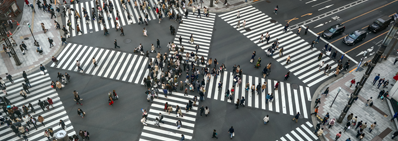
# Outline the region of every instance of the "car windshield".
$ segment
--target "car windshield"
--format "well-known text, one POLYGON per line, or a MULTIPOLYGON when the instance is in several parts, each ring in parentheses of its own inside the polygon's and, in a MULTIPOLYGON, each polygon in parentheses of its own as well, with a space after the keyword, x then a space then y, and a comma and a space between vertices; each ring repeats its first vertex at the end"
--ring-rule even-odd
POLYGON ((383 25, 383 23, 381 21, 377 20, 373 23, 376 23, 378 25, 383 25))
POLYGON ((331 27, 328 31, 332 33, 334 33, 336 30, 336 28, 331 27))
POLYGON ((349 36, 350 38, 355 39, 359 36, 359 34, 355 32, 353 34, 352 32, 349 36))

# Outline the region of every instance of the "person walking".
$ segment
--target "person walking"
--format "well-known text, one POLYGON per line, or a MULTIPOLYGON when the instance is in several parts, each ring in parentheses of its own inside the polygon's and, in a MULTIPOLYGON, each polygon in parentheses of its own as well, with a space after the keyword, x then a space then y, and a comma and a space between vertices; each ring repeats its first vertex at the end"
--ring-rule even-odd
POLYGON ((44 119, 40 114, 38 117, 38 120, 45 128, 44 119))
POLYGON ((289 55, 286 60, 286 66, 290 61, 291 63, 291 59, 290 55, 289 55))
POLYGON ((351 113, 351 114, 347 116, 347 122, 350 122, 353 117, 353 113, 351 113))
POLYGON ((290 72, 286 72, 288 73, 285 75, 285 80, 287 80, 289 78, 290 74, 290 72))
POLYGON ((143 28, 143 35, 146 37, 148 37, 146 28, 143 28))
POLYGON ((160 127, 159 120, 159 118, 157 116, 155 120, 155 125, 159 127, 160 127))
POLYGON ((147 118, 143 117, 141 119, 141 123, 145 126, 147 126, 146 119, 147 118))
POLYGON ((30 93, 29 88, 25 83, 22 83, 23 90, 27 92, 29 94, 30 93))
POLYGON ((119 35, 122 36, 122 35, 125 36, 124 32, 123 27, 120 27, 121 34, 119 35))
POLYGON ((376 81, 380 79, 380 74, 376 75, 378 76, 375 76, 373 83, 374 86, 376 82, 378 82, 376 81))
POLYGON ((309 26, 307 26, 305 30, 305 34, 306 36, 309 29, 309 26))
POLYGON ((299 27, 296 34, 298 35, 296 36, 299 36, 301 31, 301 27, 299 27))
POLYGON ((85 114, 85 113, 82 109, 78 108, 77 110, 77 114, 83 118, 84 118, 85 114))
POLYGON ((36 122, 37 120, 31 116, 30 118, 30 122, 36 129, 37 131, 37 126, 36 122))
POLYGON ((214 129, 212 134, 212 138, 214 138, 218 139, 216 130, 214 129))
POLYGON ((297 124, 300 114, 298 111, 297 113, 292 120, 296 120, 295 121, 297 124))
POLYGON ((80 65, 80 61, 78 60, 76 60, 76 65, 79 71, 80 69, 81 71, 82 73, 83 71, 83 70, 80 65))
POLYGON ((27 97, 27 93, 23 90, 21 90, 20 93, 21 96, 24 97, 25 100, 27 97))
POLYGON ((232 125, 231 127, 228 131, 230 135, 231 140, 235 134, 234 133, 234 129, 232 125))
POLYGON ((268 123, 269 121, 269 115, 267 115, 263 118, 264 124, 264 125, 268 123))
POLYGON ((207 114, 208 115, 210 111, 207 105, 205 108, 205 115, 207 118, 207 114))
POLYGON ((373 105, 373 101, 371 96, 367 101, 366 104, 366 106, 372 106, 373 105))
POLYGON ((159 114, 159 122, 162 122, 164 125, 164 122, 162 121, 164 117, 160 112, 159 114))
POLYGON ((97 67, 97 62, 95 58, 93 56, 92 60, 92 64, 93 62, 94 67, 97 67))
POLYGON ((284 33, 286 33, 288 29, 289 25, 289 23, 287 23, 284 27, 284 33))
POLYGON ((327 87, 323 93, 322 92, 322 96, 324 93, 326 96, 326 98, 329 92, 329 87, 327 87))
POLYGON ((105 37, 107 35, 109 35, 109 33, 106 27, 104 25, 104 33, 105 37))
POLYGON ((6 72, 6 77, 13 85, 14 82, 11 75, 7 73, 6 72))
POLYGON ((60 120, 58 125, 62 127, 63 130, 65 130, 65 124, 63 120, 60 120))
POLYGON ((274 11, 275 15, 277 15, 278 7, 278 5, 276 5, 276 8, 275 6, 274 11))
POLYGON ((336 134, 335 140, 337 141, 341 136, 341 130, 340 132, 336 134))
POLYGON ((372 124, 371 125, 369 128, 369 133, 371 133, 375 127, 376 126, 376 122, 375 122, 372 124))
POLYGON ((351 128, 351 124, 350 121, 348 121, 345 126, 343 130, 344 130, 345 133, 346 131, 346 130, 351 128))
POLYGON ((44 136, 47 137, 48 140, 51 141, 50 136, 48 130, 45 130, 44 132, 44 136))
POLYGON ((31 88, 32 87, 28 78, 24 78, 24 80, 25 84, 31 88))
POLYGON ((41 63, 39 68, 41 72, 42 70, 44 76, 45 75, 46 75, 45 69, 46 71, 46 69, 41 63))
POLYGON ((333 119, 329 121, 329 125, 328 128, 330 128, 335 124, 335 120, 336 120, 334 117, 333 119))
POLYGON ((319 138, 322 134, 323 136, 323 129, 325 128, 322 128, 318 130, 317 135, 319 138))
POLYGON ((397 135, 398 137, 398 131, 395 131, 392 136, 391 139, 394 139, 397 135))
POLYGON ((314 112, 314 113, 309 114, 312 115, 314 114, 316 116, 317 116, 318 110, 318 106, 316 106, 314 112))
POLYGON ((117 40, 115 38, 114 42, 114 46, 115 50, 116 48, 120 48, 121 47, 117 45, 117 40))
POLYGON ((203 105, 200 109, 200 116, 202 116, 205 111, 205 109, 203 105))
POLYGON ((179 119, 176 123, 177 127, 177 129, 180 129, 182 125, 181 119, 180 121, 179 119))

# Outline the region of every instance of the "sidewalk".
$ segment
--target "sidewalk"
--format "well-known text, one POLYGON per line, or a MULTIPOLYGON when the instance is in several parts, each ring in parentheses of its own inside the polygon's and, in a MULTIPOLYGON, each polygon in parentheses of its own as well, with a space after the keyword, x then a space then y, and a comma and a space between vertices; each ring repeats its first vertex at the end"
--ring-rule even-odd
MULTIPOLYGON (((0 55, 0 66, 6 66, 0 68, 0 77, 5 77, 5 73, 8 73, 15 77, 19 75, 23 71, 29 71, 33 69, 40 69, 37 67, 41 64, 45 64, 49 61, 51 61, 51 57, 61 50, 62 50, 60 34, 59 30, 55 29, 54 20, 58 20, 62 28, 61 16, 57 16, 57 19, 50 19, 50 14, 39 9, 35 9, 36 13, 32 13, 32 11, 29 7, 25 6, 21 6, 21 11, 23 8, 22 18, 19 26, 13 28, 19 28, 13 34, 12 36, 15 40, 18 46, 14 46, 14 50, 16 51, 17 55, 22 63, 20 66, 16 66, 14 59, 9 57, 2 49, 0 55), (41 55, 36 52, 36 46, 34 46, 34 40, 28 27, 27 22, 31 24, 34 37, 39 43, 43 50, 43 54, 41 55), (25 51, 25 55, 23 55, 19 47, 23 40, 26 45, 27 45, 28 51, 25 51), (48 38, 54 39, 54 46, 50 50, 49 45, 48 38), (45 24, 46 29, 48 29, 47 33, 42 32, 41 23, 45 24)), ((34 1, 30 1, 31 3, 34 1)))
MULTIPOLYGON (((346 117, 353 112, 354 116, 358 116, 358 122, 360 121, 367 122, 367 128, 363 130, 365 134, 364 141, 372 141, 377 139, 385 141, 392 141, 391 136, 397 129, 393 122, 389 122, 392 116, 386 100, 383 101, 377 98, 377 96, 381 90, 389 91, 396 82, 392 78, 398 70, 398 65, 393 66, 394 57, 387 58, 387 60, 377 64, 372 73, 369 77, 364 86, 360 92, 358 100, 352 105, 349 111, 341 124, 337 122, 329 129, 327 129, 327 125, 320 127, 324 129, 324 138, 321 140, 334 140, 337 133, 341 131, 343 136, 338 140, 346 140, 347 138, 351 138, 351 140, 359 140, 356 138, 357 132, 353 126, 344 133, 344 127, 347 122, 346 117), (377 83, 374 87, 372 84, 374 77, 378 74, 380 74, 380 78, 385 78, 391 83, 385 88, 377 89, 377 83), (373 107, 366 106, 366 100, 373 96, 373 107), (376 127, 370 134, 369 132, 369 127, 373 122, 377 122, 376 127)), ((355 79, 357 83, 361 79, 367 68, 367 66, 360 71, 345 74, 344 76, 330 83, 323 87, 320 87, 315 94, 313 100, 316 98, 321 98, 321 103, 319 106, 319 111, 318 115, 322 120, 328 111, 330 115, 329 121, 334 118, 337 120, 344 108, 348 102, 350 94, 355 90, 354 84, 350 89, 350 80, 355 79), (323 93, 326 87, 329 87, 330 92, 327 97, 319 93, 323 93), (330 106, 338 92, 340 86, 341 90, 334 103, 331 109, 330 106)), ((313 123, 315 125, 321 120, 312 115, 313 123)), ((311 114, 314 110, 314 106, 312 103, 311 114)))
MULTIPOLYGON (((269 1, 267 0, 247 0, 247 2, 244 1, 246 0, 227 0, 227 5, 224 5, 224 4, 226 0, 218 0, 218 2, 219 3, 215 4, 216 0, 213 0, 213 7, 210 7, 210 0, 203 0, 202 7, 202 8, 204 7, 208 8, 211 13, 217 13, 230 11, 235 9, 250 5, 255 4, 253 3, 264 1, 269 1)), ((196 3, 193 4, 193 6, 199 7, 201 6, 200 1, 201 0, 195 0, 196 3)), ((186 4, 186 8, 190 10, 191 12, 192 8, 193 7, 189 6, 188 5, 189 0, 186 4)))

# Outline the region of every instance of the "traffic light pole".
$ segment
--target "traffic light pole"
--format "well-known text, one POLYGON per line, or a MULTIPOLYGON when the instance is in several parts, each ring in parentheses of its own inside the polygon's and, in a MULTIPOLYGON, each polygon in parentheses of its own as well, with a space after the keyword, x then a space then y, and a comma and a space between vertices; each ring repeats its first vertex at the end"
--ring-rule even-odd
POLYGON ((358 86, 352 94, 347 104, 340 115, 337 121, 337 122, 342 123, 342 122, 344 119, 350 108, 354 102, 354 98, 355 99, 358 97, 359 93, 363 87, 366 81, 369 77, 374 68, 389 44, 398 30, 398 22, 395 22, 384 39, 382 43, 382 46, 380 47, 370 63, 358 86))
POLYGON ((1 27, 0 30, 0 35, 1 35, 3 39, 2 39, 5 43, 5 44, 10 50, 10 52, 17 66, 21 65, 22 64, 19 59, 16 52, 15 51, 12 44, 11 43, 8 38, 6 30, 4 27, 1 27))

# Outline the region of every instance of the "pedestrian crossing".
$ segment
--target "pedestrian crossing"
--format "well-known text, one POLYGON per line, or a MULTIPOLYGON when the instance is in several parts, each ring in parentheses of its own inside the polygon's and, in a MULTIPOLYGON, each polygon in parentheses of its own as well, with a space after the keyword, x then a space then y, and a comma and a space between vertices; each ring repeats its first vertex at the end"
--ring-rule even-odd
MULTIPOLYGON (((278 87, 275 91, 275 85, 278 81, 274 80, 261 78, 248 75, 242 75, 241 80, 241 84, 237 83, 236 82, 234 98, 234 104, 238 98, 241 99, 243 95, 245 99, 245 106, 249 107, 258 108, 264 110, 273 111, 279 113, 288 114, 294 116, 298 111, 304 118, 308 119, 307 105, 309 105, 311 100, 311 95, 309 87, 302 86, 294 84, 284 82, 280 82, 278 87), (253 94, 251 90, 252 83, 256 89, 258 84, 263 85, 265 82, 266 88, 260 94, 255 90, 253 94), (271 94, 274 96, 273 101, 267 100, 266 94, 271 94), (249 89, 247 92, 245 89, 247 83, 249 83, 249 89)), ((226 96, 226 92, 227 90, 231 91, 231 89, 235 84, 234 77, 234 73, 225 71, 220 73, 220 75, 216 77, 212 75, 208 83, 206 83, 207 91, 207 98, 223 101, 231 102, 226 96), (222 88, 219 88, 219 82, 223 83, 222 84, 222 88)))
POLYGON ((81 45, 69 43, 65 47, 62 51, 56 58, 59 60, 58 64, 52 63, 51 67, 67 70, 69 71, 80 72, 85 74, 94 75, 105 78, 118 80, 137 84, 143 80, 144 76, 144 70, 148 73, 149 71, 147 67, 149 63, 149 59, 141 55, 129 53, 108 49, 81 45), (78 71, 78 67, 75 65, 78 59, 81 67, 84 71, 78 71), (92 58, 95 58, 98 66, 94 67, 96 66, 92 63, 92 58))
MULTIPOLYGON (((92 33, 104 30, 105 26, 108 30, 112 28, 116 28, 116 23, 121 27, 139 23, 139 18, 141 17, 143 21, 145 17, 148 17, 148 22, 158 19, 158 16, 156 12, 156 7, 158 7, 161 14, 163 18, 167 17, 167 11, 169 5, 165 2, 166 9, 161 11, 162 5, 159 1, 153 0, 147 0, 147 8, 141 8, 140 4, 144 2, 143 0, 137 0, 137 7, 135 7, 135 1, 131 1, 129 4, 127 1, 123 4, 118 0, 99 0, 99 6, 103 10, 99 11, 95 1, 88 1, 69 5, 68 7, 77 11, 71 11, 69 16, 69 11, 65 12, 68 16, 64 17, 64 24, 69 33, 69 37, 73 37, 85 34, 92 33), (108 9, 109 13, 105 12, 104 7, 104 2, 106 2, 109 7, 109 2, 113 4, 113 10, 109 12, 109 8, 108 9), (70 19, 72 31, 71 33, 67 24, 70 19), (88 18, 90 20, 86 20, 85 14, 82 9, 86 9, 88 18), (99 20, 99 14, 103 16, 105 23, 99 20), (82 33, 76 31, 77 24, 78 24, 82 33), (74 18, 76 15, 80 15, 79 19, 74 18), (116 14, 119 13, 119 16, 116 14)), ((169 9, 177 14, 184 15, 184 11, 183 8, 173 6, 169 9)))
MULTIPOLYGON (((196 18, 192 17, 190 19, 190 16, 198 16, 193 14, 189 14, 188 18, 184 18, 182 23, 179 26, 174 41, 174 43, 178 45, 178 48, 184 47, 184 52, 178 52, 182 57, 185 62, 187 62, 184 60, 189 60, 189 62, 193 62, 197 65, 204 67, 207 62, 209 58, 210 45, 215 21, 216 14, 212 13, 209 13, 209 17, 196 18), (195 62, 195 60, 194 56, 189 55, 187 59, 186 53, 187 55, 187 53, 191 54, 192 52, 198 56, 197 62, 195 62), (200 59, 203 55, 204 59, 204 64, 200 64, 200 59), (191 34, 192 34, 194 41, 194 43, 190 42, 191 34), (179 41, 180 36, 182 38, 182 42, 179 41), (196 50, 196 46, 199 45, 199 47, 197 51, 196 50)), ((172 50, 169 55, 174 54, 174 56, 176 55, 176 51, 172 50)))
MULTIPOLYGON (((100 30, 104 30, 105 26, 108 30, 116 27, 116 22, 121 26, 125 26, 138 23, 139 21, 139 17, 145 18, 145 15, 148 14, 148 21, 157 19, 156 11, 154 10, 156 5, 154 1, 150 0, 148 3, 149 8, 142 9, 139 7, 134 7, 134 2, 130 3, 126 2, 122 5, 121 1, 115 0, 99 0, 99 5, 103 10, 104 6, 103 2, 107 2, 107 4, 112 3, 113 7, 112 11, 108 8, 109 13, 106 13, 105 10, 98 11, 98 7, 94 1, 89 1, 73 4, 69 4, 70 8, 77 11, 72 11, 70 16, 67 10, 67 16, 65 18, 65 25, 67 25, 69 19, 72 25, 73 31, 70 35, 72 37, 76 36, 100 31, 100 30), (76 28, 78 24, 83 33, 77 33, 76 28), (86 20, 85 15, 82 9, 86 9, 88 18, 90 20, 86 20), (99 15, 103 16, 105 23, 103 24, 99 19, 99 15), (81 18, 77 19, 74 17, 79 14, 81 18), (119 16, 116 14, 119 13, 119 16), (93 19, 95 16, 95 20, 93 19)), ((142 2, 142 0, 137 0, 137 4, 142 2)), ((66 26, 68 32, 70 27, 66 26)))
POLYGON ((290 132, 291 133, 288 133, 284 136, 280 138, 280 141, 309 141, 318 140, 318 138, 311 130, 311 128, 314 126, 309 122, 308 121, 304 124, 303 124, 290 132))
POLYGON ((148 112, 147 126, 144 126, 140 137, 139 141, 160 141, 169 140, 167 141, 177 140, 177 141, 181 139, 181 134, 183 134, 186 140, 191 140, 194 132, 196 117, 199 109, 194 105, 190 112, 186 112, 185 108, 188 101, 193 99, 192 95, 186 96, 185 97, 183 93, 173 92, 172 95, 168 95, 166 99, 164 96, 159 96, 159 98, 155 98, 152 103, 148 112), (161 120, 165 123, 160 123, 160 127, 154 124, 157 116, 159 119, 159 112, 165 117, 161 120), (163 110, 166 102, 173 107, 173 111, 169 114, 163 110), (175 111, 177 105, 180 107, 184 117, 176 117, 176 113, 175 111), (182 125, 181 129, 177 129, 176 122, 181 119, 182 125))
MULTIPOLYGON (((41 72, 35 72, 27 76, 29 80, 32 87, 28 90, 31 92, 27 94, 27 98, 25 100, 19 93, 22 89, 21 83, 25 83, 23 78, 19 78, 15 80, 13 85, 9 82, 6 83, 8 96, 1 92, 1 97, 5 96, 11 102, 11 106, 15 105, 17 107, 21 110, 22 115, 25 115, 22 109, 23 104, 28 107, 28 104, 31 103, 35 110, 35 114, 29 109, 29 114, 36 119, 40 114, 44 119, 45 127, 38 122, 37 123, 37 131, 31 123, 30 128, 29 134, 26 134, 29 140, 48 140, 44 135, 44 130, 47 130, 48 128, 52 128, 55 134, 58 130, 62 130, 62 127, 58 125, 60 120, 63 120, 65 124, 65 130, 69 136, 75 135, 75 132, 71 122, 57 93, 56 90, 50 87, 51 78, 47 75, 45 75, 41 72), (50 105, 50 110, 45 109, 45 111, 42 110, 38 104, 38 100, 47 101, 47 98, 51 98, 54 104, 53 103, 54 109, 50 105)), ((0 141, 12 141, 21 140, 6 124, 1 126, 0 127, 0 141)), ((26 121, 20 123, 24 126, 26 125, 26 121)), ((6 118, 5 113, 2 117, 6 118)))
MULTIPOLYGON (((324 74, 322 67, 322 71, 319 71, 319 64, 323 61, 325 62, 324 67, 328 64, 331 66, 331 71, 335 70, 338 64, 332 59, 325 55, 318 61, 318 55, 322 52, 315 48, 311 49, 311 45, 304 40, 299 36, 296 35, 297 31, 290 31, 284 32, 284 26, 280 24, 271 22, 272 18, 266 15, 257 9, 252 6, 247 6, 242 8, 225 13, 218 16, 235 28, 240 20, 241 28, 236 28, 237 30, 248 38, 266 52, 270 48, 272 47, 272 43, 278 40, 279 44, 279 49, 276 49, 274 54, 270 56, 279 62, 286 68, 296 76, 310 87, 315 85, 334 75, 324 74), (265 37, 267 32, 269 32, 270 38, 268 45, 265 40, 264 42, 260 42, 260 38, 263 33, 265 39, 265 37), (289 55, 291 58, 291 63, 285 63, 289 55), (246 20, 246 24, 245 28, 242 28, 243 20, 246 20), (280 48, 284 48, 283 49, 282 55, 279 55, 280 48), (240 18, 237 18, 236 13, 240 12, 240 18)), ((301 33, 303 36, 305 30, 306 29, 302 28, 301 33)))

